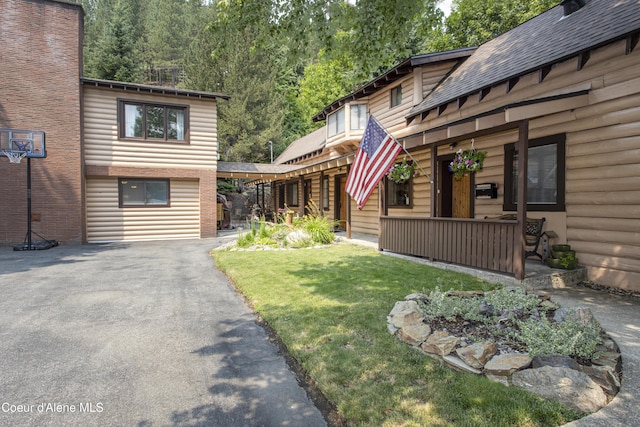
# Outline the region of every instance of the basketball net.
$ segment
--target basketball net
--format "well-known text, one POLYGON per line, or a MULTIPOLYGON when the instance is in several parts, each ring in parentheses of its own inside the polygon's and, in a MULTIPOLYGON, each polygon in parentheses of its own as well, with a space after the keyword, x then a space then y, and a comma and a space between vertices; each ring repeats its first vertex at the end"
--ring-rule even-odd
POLYGON ((22 151, 10 152, 3 151, 2 153, 7 157, 9 158, 10 163, 17 164, 19 164, 24 157, 26 157, 26 151, 22 151))

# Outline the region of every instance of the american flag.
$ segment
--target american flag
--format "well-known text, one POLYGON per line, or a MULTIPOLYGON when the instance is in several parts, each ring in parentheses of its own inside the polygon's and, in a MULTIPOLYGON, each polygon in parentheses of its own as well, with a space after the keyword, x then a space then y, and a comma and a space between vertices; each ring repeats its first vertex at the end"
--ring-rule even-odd
POLYGON ((385 131, 373 116, 370 116, 352 167, 346 181, 346 191, 357 203, 358 209, 362 209, 375 188, 394 162, 396 157, 403 149, 403 148, 394 138, 385 131))

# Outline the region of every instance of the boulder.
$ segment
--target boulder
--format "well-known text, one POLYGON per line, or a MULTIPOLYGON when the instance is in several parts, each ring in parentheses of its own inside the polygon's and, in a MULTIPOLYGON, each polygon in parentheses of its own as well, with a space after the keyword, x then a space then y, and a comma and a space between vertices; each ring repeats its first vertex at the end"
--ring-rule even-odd
POLYGON ((429 324, 424 323, 424 318, 420 313, 412 312, 404 316, 404 323, 399 332, 400 339, 405 342, 414 346, 418 346, 428 338, 431 333, 431 328, 429 324))
POLYGON ((494 343, 490 341, 483 342, 477 342, 466 347, 462 347, 455 350, 459 358, 470 366, 476 369, 482 369, 489 359, 497 353, 497 349, 494 343))
POLYGON ((482 371, 471 366, 470 366, 462 360, 452 355, 443 356, 443 360, 450 366, 458 371, 471 373, 479 375, 482 374, 482 371))
POLYGON ((551 400, 557 401, 577 411, 585 413, 593 413, 605 406, 607 402, 607 397, 601 387, 596 383, 585 373, 568 368, 562 367, 542 366, 544 367, 515 372, 512 376, 512 384, 551 400))
POLYGON ((603 389, 609 398, 613 398, 618 392, 621 386, 620 379, 616 373, 609 367, 605 366, 580 366, 580 370, 586 374, 603 389))
POLYGON ((563 367, 578 370, 580 369, 580 366, 575 360, 568 356, 560 355, 535 355, 532 360, 532 368, 539 368, 544 366, 563 367))
POLYGON ((413 293, 404 297, 404 300, 424 301, 425 302, 429 300, 429 296, 423 293, 413 293))
POLYGON ((427 353, 435 354, 441 356, 445 356, 449 354, 457 347, 460 342, 460 338, 450 335, 443 331, 436 331, 428 337, 426 341, 420 345, 420 348, 427 353))
POLYGON ((388 316, 388 324, 393 327, 388 329, 394 329, 393 334, 404 325, 404 319, 406 315, 413 313, 420 313, 416 301, 397 301, 388 316))
POLYGON ((504 354, 496 356, 491 359, 485 364, 484 369, 486 374, 497 376, 508 376, 515 372, 530 366, 532 360, 527 354, 510 353, 512 354, 504 354))
POLYGON ((560 307, 555 311, 554 315, 553 320, 558 323, 564 322, 570 316, 572 320, 576 321, 583 325, 587 325, 596 322, 594 317, 590 309, 586 307, 560 307))

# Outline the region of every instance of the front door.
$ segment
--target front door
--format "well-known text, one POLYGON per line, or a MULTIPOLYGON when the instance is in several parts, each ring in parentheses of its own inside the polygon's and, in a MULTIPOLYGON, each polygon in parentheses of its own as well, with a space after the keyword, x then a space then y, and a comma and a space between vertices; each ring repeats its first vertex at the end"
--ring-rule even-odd
POLYGON ((473 186, 473 176, 469 175, 465 175, 459 180, 455 179, 448 168, 449 164, 453 159, 453 155, 439 158, 439 186, 438 184, 439 195, 438 199, 439 203, 439 207, 438 212, 440 217, 467 218, 471 218, 474 216, 473 207, 473 196, 472 192, 473 186))
POLYGON ((346 185, 346 175, 335 176, 335 218, 339 223, 339 230, 346 230, 347 210, 347 197, 345 189, 346 185))

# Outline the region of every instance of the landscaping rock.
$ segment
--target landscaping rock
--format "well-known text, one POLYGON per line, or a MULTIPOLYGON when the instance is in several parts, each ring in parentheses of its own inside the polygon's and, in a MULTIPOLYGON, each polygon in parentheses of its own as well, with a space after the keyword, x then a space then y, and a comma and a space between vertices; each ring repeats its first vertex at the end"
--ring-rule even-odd
POLYGON ((555 312, 553 319, 555 322, 560 323, 566 321, 567 317, 571 316, 571 319, 578 322, 583 325, 587 325, 596 321, 590 309, 586 307, 575 307, 571 308, 563 307, 559 307, 555 312))
POLYGON ((404 317, 411 313, 419 313, 418 304, 414 301, 397 301, 393 308, 389 314, 388 318, 388 324, 392 326, 394 330, 391 334, 395 334, 404 324, 404 317))
POLYGON ((580 366, 575 360, 568 356, 558 355, 535 355, 532 360, 532 368, 539 368, 545 366, 559 367, 563 367, 576 370, 580 370, 580 366))
POLYGON ((592 413, 597 411, 606 405, 607 398, 601 387, 597 384, 585 373, 568 368, 560 367, 545 366, 540 368, 514 372, 512 376, 512 384, 551 400, 557 401, 579 412, 592 413))
POLYGON ((600 386, 610 399, 616 395, 620 389, 621 384, 619 376, 610 367, 602 366, 597 366, 580 366, 580 370, 586 374, 595 382, 600 386))
POLYGON ((479 305, 478 310, 478 314, 485 316, 491 316, 494 314, 494 310, 495 310, 493 305, 485 301, 482 301, 479 305))
POLYGON ((436 331, 428 337, 426 341, 421 344, 420 348, 427 353, 435 354, 441 356, 445 356, 449 354, 457 347, 460 342, 460 338, 450 335, 443 331, 436 331))
POLYGON ((423 301, 425 302, 429 300, 429 299, 428 295, 421 293, 413 293, 404 297, 404 300, 409 301, 409 300, 418 301, 423 301))
POLYGON ((480 342, 464 347, 456 349, 456 352, 460 359, 470 366, 476 369, 482 369, 490 358, 494 356, 497 352, 497 349, 494 343, 490 341, 480 342))
POLYGON ((309 240, 311 240, 311 237, 306 231, 302 230, 296 230, 291 232, 286 236, 286 240, 290 243, 294 243, 301 242, 309 240))
POLYGON ((420 314, 416 312, 405 314, 404 319, 404 323, 399 332, 400 339, 410 345, 417 346, 424 342, 428 338, 431 333, 431 328, 428 324, 424 323, 424 317, 420 314))
POLYGON ((479 375, 482 374, 482 371, 473 367, 469 365, 459 358, 452 355, 447 355, 442 358, 447 364, 458 371, 471 373, 479 375))
POLYGON ((505 354, 496 356, 491 359, 485 364, 484 369, 485 373, 491 375, 504 376, 508 376, 515 372, 530 366, 532 360, 528 355, 524 354, 513 353, 511 354, 505 354))
POLYGON ((619 352, 604 352, 599 358, 592 361, 593 364, 599 366, 606 366, 610 368, 615 372, 619 373, 622 369, 621 356, 619 352))

